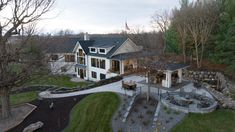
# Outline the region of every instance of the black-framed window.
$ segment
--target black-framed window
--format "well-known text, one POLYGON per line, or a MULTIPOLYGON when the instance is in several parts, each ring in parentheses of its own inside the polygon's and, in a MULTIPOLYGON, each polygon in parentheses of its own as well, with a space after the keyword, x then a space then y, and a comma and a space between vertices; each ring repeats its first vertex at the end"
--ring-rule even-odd
POLYGON ((105 69, 105 60, 100 60, 100 68, 105 69))
POLYGON ((105 53, 105 49, 99 49, 100 54, 101 53, 105 53))
POLYGON ((65 59, 65 62, 75 62, 75 55, 64 55, 65 59))
POLYGON ((90 48, 90 52, 96 52, 96 48, 90 48))
POLYGON ((86 62, 84 61, 86 61, 84 57, 78 57, 78 62, 79 64, 86 65, 86 62))
POLYGON ((106 60, 102 59, 91 58, 91 66, 93 67, 102 68, 100 69, 105 69, 105 61, 106 60))
POLYGON ((100 74, 100 80, 102 80, 106 79, 106 75, 101 73, 100 74))
POLYGON ((91 66, 94 67, 98 67, 96 66, 97 64, 97 59, 95 58, 91 58, 91 66))
POLYGON ((80 56, 85 56, 82 49, 79 49, 78 54, 80 56))
POLYGON ((80 70, 81 69, 77 68, 77 74, 80 75, 80 70))
POLYGON ((84 77, 86 77, 86 70, 82 70, 84 71, 84 77))
POLYGON ((51 55, 51 60, 55 61, 59 59, 58 55, 51 55))
POLYGON ((97 78, 97 73, 93 71, 90 73, 92 74, 92 78, 97 78))

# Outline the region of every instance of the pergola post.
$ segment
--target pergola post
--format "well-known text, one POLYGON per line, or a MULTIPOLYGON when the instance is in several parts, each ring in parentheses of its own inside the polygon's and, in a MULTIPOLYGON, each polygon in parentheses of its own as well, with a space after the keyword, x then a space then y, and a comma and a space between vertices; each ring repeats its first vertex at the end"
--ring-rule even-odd
POLYGON ((182 83, 182 69, 178 69, 178 78, 179 76, 178 82, 181 83, 182 83))
POLYGON ((171 76, 171 72, 169 71, 167 71, 168 80, 167 81, 167 87, 170 88, 172 83, 171 76))

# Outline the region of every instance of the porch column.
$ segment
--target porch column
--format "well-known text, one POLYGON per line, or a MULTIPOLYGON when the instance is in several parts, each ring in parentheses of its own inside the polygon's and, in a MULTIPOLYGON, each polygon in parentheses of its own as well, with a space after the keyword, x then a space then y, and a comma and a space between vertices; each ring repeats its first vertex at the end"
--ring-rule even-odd
POLYGON ((120 61, 120 74, 124 74, 124 62, 122 61, 120 61))
POLYGON ((133 68, 136 69, 137 69, 138 65, 137 63, 137 59, 134 59, 134 63, 133 68))
POLYGON ((182 83, 182 69, 178 69, 178 78, 179 76, 178 82, 181 83, 182 83))

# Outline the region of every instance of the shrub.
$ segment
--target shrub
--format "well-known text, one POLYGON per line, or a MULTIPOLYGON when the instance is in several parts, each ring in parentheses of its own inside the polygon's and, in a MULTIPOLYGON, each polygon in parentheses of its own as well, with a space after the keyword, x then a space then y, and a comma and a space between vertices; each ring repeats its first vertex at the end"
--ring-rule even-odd
POLYGON ((143 121, 143 125, 145 126, 149 125, 150 121, 143 121))
POLYGON ((117 77, 113 77, 103 80, 102 80, 98 82, 97 82, 94 84, 88 87, 91 88, 92 88, 104 85, 115 82, 122 80, 124 78, 121 76, 115 76, 117 77))
POLYGON ((167 110, 166 113, 169 114, 172 112, 169 110, 167 110))
POLYGON ((148 110, 147 109, 146 114, 150 115, 154 114, 154 112, 150 110, 148 110))
POLYGON ((174 114, 179 115, 180 113, 181 112, 175 111, 174 110, 174 114))
POLYGON ((166 111, 167 109, 167 107, 165 105, 163 109, 166 111))

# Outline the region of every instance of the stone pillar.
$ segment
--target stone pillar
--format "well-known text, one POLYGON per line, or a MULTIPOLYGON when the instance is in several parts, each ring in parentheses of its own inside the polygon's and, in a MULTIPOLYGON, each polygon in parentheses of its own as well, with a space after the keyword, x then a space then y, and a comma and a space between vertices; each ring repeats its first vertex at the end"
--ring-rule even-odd
POLYGON ((179 76, 178 82, 181 83, 182 83, 182 69, 178 69, 178 78, 179 76))

